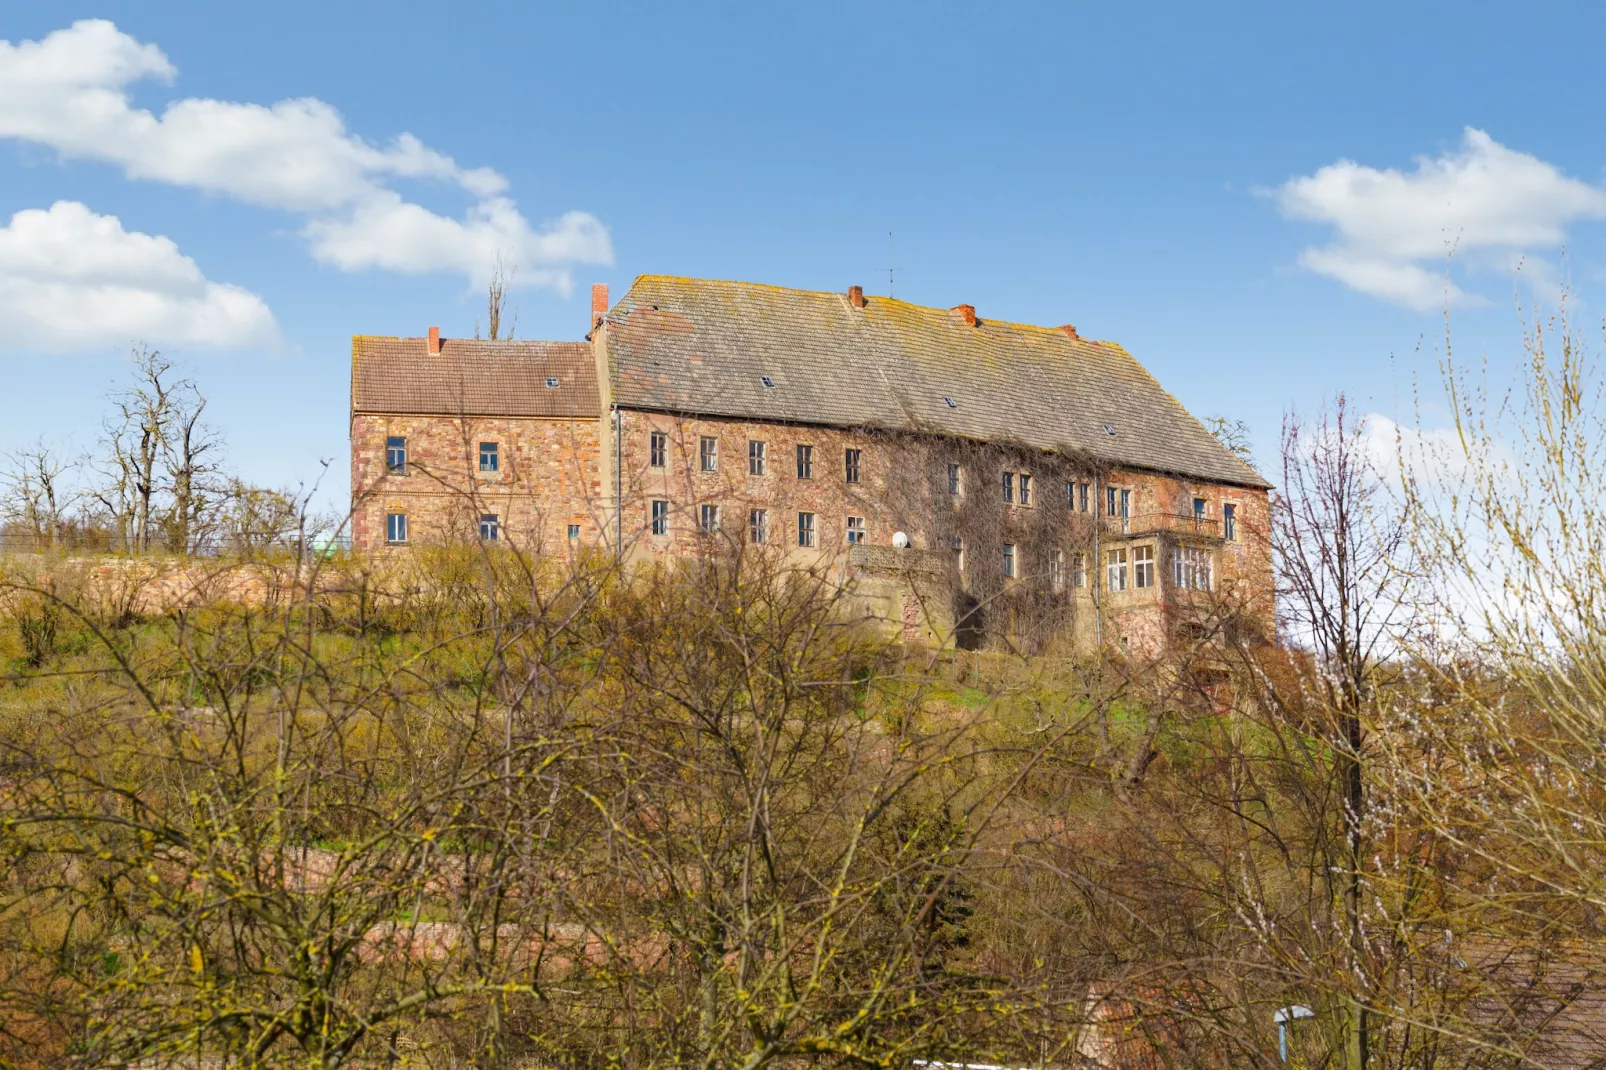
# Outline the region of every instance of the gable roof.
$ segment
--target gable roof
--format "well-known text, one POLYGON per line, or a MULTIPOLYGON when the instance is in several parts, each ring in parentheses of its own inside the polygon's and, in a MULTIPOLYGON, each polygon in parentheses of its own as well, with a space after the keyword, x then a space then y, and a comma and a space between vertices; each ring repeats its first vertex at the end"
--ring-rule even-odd
POLYGON ((1039 449, 1086 453, 1114 465, 1168 472, 1215 482, 1258 487, 1270 485, 1224 446, 1119 345, 1072 338, 1065 330, 982 320, 969 327, 958 313, 871 295, 856 309, 845 295, 745 283, 643 275, 604 318, 613 399, 621 406, 742 418, 923 431, 981 440, 1015 441, 1039 449))
POLYGON ((354 335, 352 345, 351 406, 355 413, 600 419, 600 399, 592 348, 587 343, 442 339, 440 355, 429 355, 427 339, 354 335), (546 385, 549 378, 558 380, 555 388, 546 385))

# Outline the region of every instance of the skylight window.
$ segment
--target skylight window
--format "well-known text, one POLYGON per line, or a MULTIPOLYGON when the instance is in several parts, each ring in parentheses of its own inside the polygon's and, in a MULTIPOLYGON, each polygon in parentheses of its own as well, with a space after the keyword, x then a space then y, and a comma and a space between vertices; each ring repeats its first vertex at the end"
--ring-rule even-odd
POLYGON ((774 389, 775 383, 771 376, 766 375, 760 376, 762 385, 767 389, 774 389))
POLYGON ((1103 426, 1105 433, 1110 436, 1114 436, 1118 433, 1116 427, 1112 424, 1105 423, 1103 426))
POLYGON ((948 408, 957 408, 957 402, 952 396, 944 396, 943 400, 948 408))
POLYGON ((559 379, 556 377, 546 377, 545 382, 546 389, 555 389, 559 387, 559 379))

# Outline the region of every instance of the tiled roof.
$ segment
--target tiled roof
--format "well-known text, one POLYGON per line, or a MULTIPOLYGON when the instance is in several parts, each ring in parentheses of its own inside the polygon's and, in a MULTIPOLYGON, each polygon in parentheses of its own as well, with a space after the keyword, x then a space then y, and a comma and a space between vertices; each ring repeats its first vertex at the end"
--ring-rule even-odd
POLYGON ((585 343, 443 339, 440 355, 430 356, 426 338, 353 337, 351 398, 353 412, 366 413, 468 415, 480 416, 600 418, 600 402, 592 348, 585 343))
POLYGON ((642 275, 605 319, 613 397, 622 406, 755 419, 914 430, 985 440, 1013 441, 1041 449, 1082 452, 1112 464, 1174 473, 1216 482, 1264 487, 1267 481, 1224 447, 1126 351, 1113 343, 1074 339, 1064 330, 987 320, 968 326, 959 313, 869 295, 864 308, 853 308, 846 294, 806 291, 746 283, 642 275))

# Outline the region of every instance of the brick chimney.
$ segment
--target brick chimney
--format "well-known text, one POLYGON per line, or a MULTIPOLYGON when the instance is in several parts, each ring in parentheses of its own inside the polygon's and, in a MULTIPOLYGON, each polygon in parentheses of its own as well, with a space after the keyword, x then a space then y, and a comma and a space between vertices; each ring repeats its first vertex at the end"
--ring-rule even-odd
POLYGON ((591 327, 595 328, 605 315, 608 310, 609 304, 608 298, 609 294, 607 284, 599 283, 592 285, 591 312, 591 327))
POLYGON ((971 327, 975 327, 978 323, 975 306, 967 304, 962 304, 953 307, 952 311, 958 314, 965 325, 971 327))
POLYGON ((441 343, 440 328, 437 326, 431 326, 428 330, 428 353, 433 356, 438 356, 441 351, 441 343))
POLYGON ((864 308, 866 303, 862 286, 858 285, 853 285, 849 287, 848 296, 850 303, 854 308, 864 308))
POLYGON ((1079 340, 1079 335, 1075 326, 1071 324, 1060 325, 1058 329, 1064 333, 1072 340, 1079 340))

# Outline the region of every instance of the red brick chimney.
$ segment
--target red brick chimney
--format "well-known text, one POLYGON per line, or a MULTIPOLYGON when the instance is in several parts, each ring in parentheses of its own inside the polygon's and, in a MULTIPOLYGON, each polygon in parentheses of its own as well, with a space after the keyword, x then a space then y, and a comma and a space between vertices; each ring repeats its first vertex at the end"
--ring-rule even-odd
POLYGON ((608 293, 608 285, 600 283, 592 285, 591 314, 591 325, 593 329, 605 316, 609 306, 608 293))
POLYGON ((864 308, 866 303, 862 286, 858 285, 851 285, 848 291, 848 297, 851 305, 855 308, 864 308))
POLYGON ((430 355, 435 356, 439 355, 441 351, 441 343, 440 328, 437 326, 431 326, 428 330, 428 351, 430 355))
POLYGON ((1064 333, 1072 340, 1079 340, 1079 335, 1075 326, 1070 324, 1060 325, 1058 329, 1064 333))
POLYGON ((975 307, 968 304, 961 304, 954 307, 951 311, 957 313, 966 326, 974 327, 978 324, 975 307))

